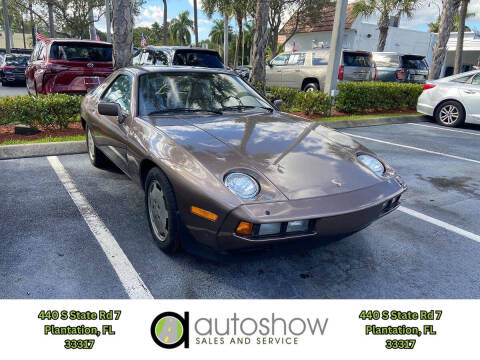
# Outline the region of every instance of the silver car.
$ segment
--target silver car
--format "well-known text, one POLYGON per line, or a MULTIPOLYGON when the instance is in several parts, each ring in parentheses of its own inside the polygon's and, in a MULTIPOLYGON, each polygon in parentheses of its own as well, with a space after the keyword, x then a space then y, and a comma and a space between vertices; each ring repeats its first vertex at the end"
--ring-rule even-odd
MULTIPOLYGON (((299 89, 305 91, 312 91, 319 90, 323 91, 324 87, 330 51, 329 49, 320 49, 316 50, 280 53, 268 65, 266 71, 266 86, 278 86, 299 89)), ((338 77, 339 81, 373 81, 376 77, 376 71, 372 59, 372 55, 369 51, 343 50, 341 62, 338 73, 338 77)))
POLYGON ((452 127, 461 126, 464 122, 480 124, 480 70, 476 70, 432 81, 427 81, 424 85, 423 91, 418 100, 417 107, 417 111, 426 115, 433 116, 438 123, 445 126, 452 127))
POLYGON ((420 55, 403 54, 391 52, 373 52, 373 59, 376 65, 377 71, 377 80, 387 82, 410 82, 423 83, 427 80, 429 73, 429 68, 424 56, 420 55))

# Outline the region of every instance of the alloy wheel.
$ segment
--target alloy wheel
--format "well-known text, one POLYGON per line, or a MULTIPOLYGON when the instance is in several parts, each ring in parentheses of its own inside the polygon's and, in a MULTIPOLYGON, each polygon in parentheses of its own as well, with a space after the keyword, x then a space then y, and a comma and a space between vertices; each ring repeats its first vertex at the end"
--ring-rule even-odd
POLYGON ((458 119, 460 115, 459 109, 456 106, 452 105, 447 105, 443 107, 442 107, 440 111, 439 117, 441 122, 445 124, 450 125, 456 122, 458 119))
POLYGON ((157 238, 162 242, 166 240, 168 233, 168 211, 165 200, 164 195, 159 183, 154 179, 150 184, 148 191, 149 192, 148 201, 148 206, 149 214, 153 230, 157 238))
POLYGON ((90 159, 93 161, 95 160, 95 147, 93 137, 89 128, 87 131, 87 139, 88 151, 90 159))

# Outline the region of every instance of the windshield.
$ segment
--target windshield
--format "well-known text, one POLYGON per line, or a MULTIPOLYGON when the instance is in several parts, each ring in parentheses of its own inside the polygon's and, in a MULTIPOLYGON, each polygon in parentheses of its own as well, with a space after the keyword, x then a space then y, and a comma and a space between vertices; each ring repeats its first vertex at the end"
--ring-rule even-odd
POLYGON ((399 56, 394 54, 384 54, 380 53, 378 54, 374 54, 373 58, 375 62, 378 67, 397 67, 400 65, 399 60, 399 56))
POLYGON ((173 64, 176 65, 192 66, 212 68, 225 68, 221 60, 217 54, 213 52, 202 51, 180 50, 176 50, 173 60, 173 64))
POLYGON ((102 44, 71 42, 73 43, 65 43, 55 43, 51 46, 50 55, 50 59, 59 60, 88 61, 112 62, 112 49, 111 45, 102 44))
POLYGON ((185 73, 160 72, 141 75, 139 81, 138 101, 139 105, 138 111, 140 116, 176 112, 213 112, 217 113, 230 112, 273 111, 270 104, 236 76, 232 75, 197 72, 185 73))
POLYGON ((7 56, 6 59, 6 64, 9 65, 26 65, 28 61, 29 58, 24 56, 7 56))
POLYGON ((405 68, 409 69, 428 70, 428 66, 424 58, 404 56, 403 58, 404 66, 405 68))
POLYGON ((343 55, 343 60, 344 66, 351 67, 371 67, 371 60, 370 55, 361 53, 349 53, 345 52, 343 55))

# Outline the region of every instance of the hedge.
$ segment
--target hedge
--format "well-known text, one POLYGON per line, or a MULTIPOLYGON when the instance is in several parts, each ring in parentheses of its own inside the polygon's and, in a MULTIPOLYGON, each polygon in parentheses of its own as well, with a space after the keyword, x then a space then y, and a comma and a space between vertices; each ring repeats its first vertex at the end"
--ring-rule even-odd
POLYGON ((51 94, 49 95, 42 95, 34 97, 26 95, 22 96, 6 97, 0 98, 0 125, 4 125, 14 123, 21 123, 33 127, 39 126, 65 128, 70 122, 79 121, 80 106, 82 98, 81 96, 72 96, 64 94, 51 94))
POLYGON ((415 109, 419 97, 423 88, 422 84, 384 82, 345 82, 338 84, 339 92, 336 98, 336 109, 345 113, 360 113, 368 111, 396 110, 415 109))
POLYGON ((279 87, 270 87, 268 90, 270 100, 282 100, 283 102, 281 109, 283 111, 300 111, 307 115, 313 114, 328 115, 332 106, 332 99, 322 92, 318 91, 310 92, 305 92, 294 89, 279 87))

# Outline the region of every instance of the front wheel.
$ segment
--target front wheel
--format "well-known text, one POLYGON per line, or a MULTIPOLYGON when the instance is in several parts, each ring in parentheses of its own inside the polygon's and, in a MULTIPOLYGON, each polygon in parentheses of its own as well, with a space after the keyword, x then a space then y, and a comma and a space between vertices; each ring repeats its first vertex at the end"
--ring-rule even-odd
POLYGON ((447 101, 442 104, 436 109, 434 117, 437 122, 441 125, 449 127, 457 127, 463 125, 465 118, 465 111, 462 105, 459 102, 451 100, 453 101, 447 101))
POLYGON ((310 92, 317 91, 319 90, 318 84, 314 83, 309 83, 304 87, 304 91, 306 92, 310 92))
POLYGON ((167 253, 174 253, 180 248, 179 227, 179 218, 177 212, 177 207, 174 192, 167 178, 159 168, 154 167, 148 172, 145 184, 145 203, 147 215, 151 232, 154 239, 160 249, 167 253))
POLYGON ((86 142, 87 148, 90 161, 92 165, 96 167, 101 168, 107 163, 107 160, 105 156, 97 147, 94 142, 94 140, 91 132, 88 126, 88 125, 85 126, 86 142))

